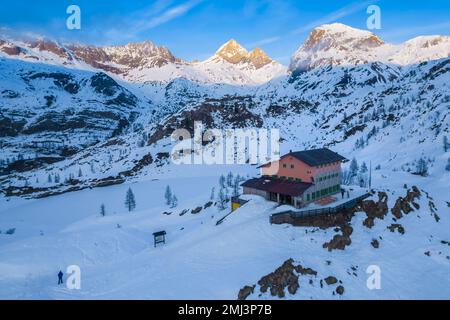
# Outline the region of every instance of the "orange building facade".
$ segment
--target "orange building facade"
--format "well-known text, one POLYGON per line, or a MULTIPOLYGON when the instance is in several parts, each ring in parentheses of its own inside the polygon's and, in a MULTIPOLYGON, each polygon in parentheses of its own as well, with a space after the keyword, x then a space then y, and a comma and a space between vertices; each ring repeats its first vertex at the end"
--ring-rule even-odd
POLYGON ((278 161, 266 164, 260 167, 261 171, 261 177, 247 181, 242 185, 244 189, 244 194, 254 194, 262 196, 268 200, 275 201, 281 204, 289 204, 298 208, 338 193, 341 191, 342 175, 341 163, 347 159, 328 149, 317 149, 298 152, 291 152, 282 157, 278 161))

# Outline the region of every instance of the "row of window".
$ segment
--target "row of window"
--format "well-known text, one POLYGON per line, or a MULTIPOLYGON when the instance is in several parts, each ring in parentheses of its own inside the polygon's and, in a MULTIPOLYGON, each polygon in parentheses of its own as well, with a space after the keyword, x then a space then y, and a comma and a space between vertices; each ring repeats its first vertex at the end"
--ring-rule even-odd
POLYGON ((338 162, 333 162, 335 163, 330 163, 317 166, 319 168, 323 168, 331 166, 337 165, 340 163, 338 162))
POLYGON ((273 176, 263 175, 263 178, 268 179, 278 179, 283 181, 298 182, 302 182, 302 179, 298 178, 289 177, 283 176, 271 175, 273 176))
POLYGON ((301 182, 303 181, 299 178, 295 178, 283 176, 281 176, 280 179, 284 181, 295 182, 301 182))
POLYGON ((340 189, 340 185, 336 185, 331 187, 323 189, 319 191, 314 192, 306 195, 307 201, 315 200, 328 195, 333 194, 339 191, 340 189))
POLYGON ((331 174, 327 176, 319 177, 319 182, 324 181, 328 179, 330 179, 335 178, 339 176, 339 173, 334 173, 332 174, 331 174))
MULTIPOLYGON (((325 164, 317 166, 317 168, 322 168, 338 165, 339 163, 340 162, 337 162, 333 163, 325 164)), ((294 169, 295 168, 294 164, 291 164, 289 165, 291 169, 294 169)), ((288 166, 287 164, 283 164, 283 168, 287 168, 288 166)))

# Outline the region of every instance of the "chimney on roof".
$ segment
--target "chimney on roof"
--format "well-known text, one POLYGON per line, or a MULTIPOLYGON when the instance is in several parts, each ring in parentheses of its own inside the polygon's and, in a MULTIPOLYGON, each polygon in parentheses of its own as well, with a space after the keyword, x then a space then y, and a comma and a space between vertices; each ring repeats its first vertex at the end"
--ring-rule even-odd
POLYGON ((292 149, 291 148, 290 153, 292 153, 292 149))

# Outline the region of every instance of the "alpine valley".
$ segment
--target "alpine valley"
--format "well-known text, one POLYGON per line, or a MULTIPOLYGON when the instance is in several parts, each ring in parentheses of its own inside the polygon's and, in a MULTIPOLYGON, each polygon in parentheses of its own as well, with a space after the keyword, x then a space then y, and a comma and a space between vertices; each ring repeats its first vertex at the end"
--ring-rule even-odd
MULTIPOLYGON (((59 42, 44 38, 13 38, 0 34, 0 299, 405 299, 450 299, 450 83, 450 36, 421 36, 397 45, 387 43, 373 33, 336 23, 317 27, 293 55, 289 67, 276 62, 258 48, 249 51, 233 39, 226 43, 208 60, 188 62, 174 56, 169 49, 148 41, 120 46, 99 47, 59 42), (281 155, 293 150, 328 148, 371 170, 371 196, 341 221, 310 221, 305 226, 270 225, 269 216, 287 209, 256 196, 247 196, 250 201, 217 225, 217 221, 230 212, 218 205, 219 176, 254 177, 260 172, 255 165, 175 165, 170 158, 173 130, 184 128, 193 133, 195 120, 201 122, 205 129, 280 129, 281 155), (55 286, 55 274, 73 264, 82 269, 81 290, 55 286), (367 284, 369 266, 375 265, 381 269, 381 288, 372 291, 367 284), (154 249, 152 232, 166 230, 166 245, 154 249), (128 188, 133 190, 137 207, 130 213, 123 204, 128 188), (167 185, 177 197, 177 204, 167 205, 164 198, 167 185)), ((232 194, 232 184, 227 184, 225 193, 232 194)), ((367 171, 360 170, 363 180, 367 180, 367 171)), ((359 183, 359 179, 347 182, 351 186, 359 183)), ((204 144, 207 150, 214 142, 204 144)))

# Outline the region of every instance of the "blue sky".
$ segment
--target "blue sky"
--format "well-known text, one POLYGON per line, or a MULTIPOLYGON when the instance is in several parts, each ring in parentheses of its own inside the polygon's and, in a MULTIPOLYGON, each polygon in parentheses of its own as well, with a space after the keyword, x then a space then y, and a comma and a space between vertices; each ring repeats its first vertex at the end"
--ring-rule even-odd
POLYGON ((61 40, 101 45, 110 44, 123 44, 133 41, 150 40, 158 44, 166 46, 177 56, 187 60, 207 58, 215 52, 220 45, 233 38, 249 49, 259 46, 271 56, 285 64, 289 62, 290 57, 305 39, 312 28, 324 23, 339 22, 358 28, 366 28, 367 8, 370 4, 376 4, 381 8, 382 18, 382 29, 373 31, 389 42, 397 43, 419 35, 436 34, 450 34, 450 0, 429 0, 425 1, 397 0, 348 1, 340 0, 155 0, 108 0, 13 0, 7 2, 3 0, 0 13, 0 28, 6 28, 4 32, 38 34, 61 40), (80 5, 81 10, 82 26, 81 30, 68 31, 65 26, 67 7, 72 4, 80 5))

